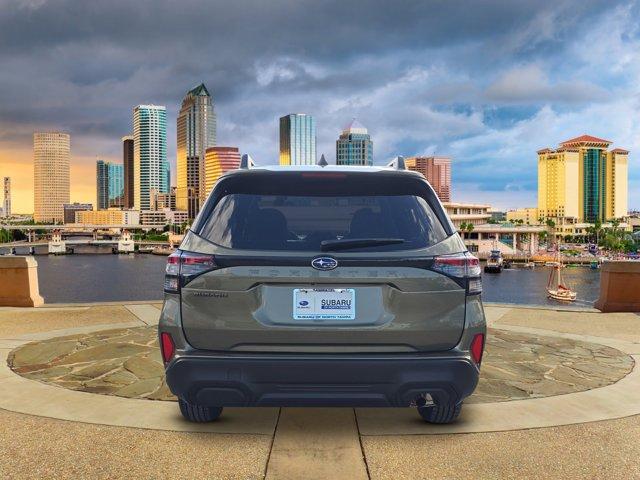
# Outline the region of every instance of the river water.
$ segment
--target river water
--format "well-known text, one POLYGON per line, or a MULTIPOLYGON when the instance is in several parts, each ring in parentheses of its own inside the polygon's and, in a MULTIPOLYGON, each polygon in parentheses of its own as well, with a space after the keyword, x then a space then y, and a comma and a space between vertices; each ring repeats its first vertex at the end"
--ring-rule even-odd
MULTIPOLYGON (((147 254, 123 255, 77 253, 73 255, 60 256, 37 255, 40 291, 46 303, 81 303, 86 302, 158 300, 163 299, 162 287, 166 257, 147 254)), ((541 266, 531 270, 515 266, 511 269, 504 270, 499 274, 483 274, 483 301, 533 305, 560 305, 546 297, 546 289, 550 268, 541 266)), ((567 284, 578 292, 578 299, 570 306, 581 307, 591 307, 598 296, 600 275, 598 270, 592 270, 587 267, 568 267, 563 270, 563 276, 567 284)), ((102 253, 110 250, 102 249, 102 253)))

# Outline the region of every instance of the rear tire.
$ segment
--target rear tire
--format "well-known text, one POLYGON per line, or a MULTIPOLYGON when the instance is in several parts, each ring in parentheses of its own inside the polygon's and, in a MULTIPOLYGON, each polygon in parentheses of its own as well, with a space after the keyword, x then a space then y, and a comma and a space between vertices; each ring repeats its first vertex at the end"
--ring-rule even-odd
POLYGON ((223 410, 223 407, 210 407, 192 404, 182 399, 178 399, 179 405, 181 413, 185 419, 191 422, 202 423, 211 422, 217 420, 220 416, 223 410))
POLYGON ((462 403, 456 404, 446 403, 444 404, 438 404, 422 407, 418 407, 418 412, 426 422, 436 424, 447 424, 456 420, 461 412, 462 407, 462 403))

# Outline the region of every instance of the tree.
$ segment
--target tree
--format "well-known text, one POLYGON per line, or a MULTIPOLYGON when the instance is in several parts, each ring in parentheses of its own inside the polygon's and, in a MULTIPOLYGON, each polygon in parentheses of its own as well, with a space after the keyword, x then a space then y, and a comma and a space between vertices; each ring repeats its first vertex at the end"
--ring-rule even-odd
POLYGON ((544 231, 539 232, 539 242, 541 243, 545 243, 547 239, 548 233, 549 232, 542 230, 544 231))

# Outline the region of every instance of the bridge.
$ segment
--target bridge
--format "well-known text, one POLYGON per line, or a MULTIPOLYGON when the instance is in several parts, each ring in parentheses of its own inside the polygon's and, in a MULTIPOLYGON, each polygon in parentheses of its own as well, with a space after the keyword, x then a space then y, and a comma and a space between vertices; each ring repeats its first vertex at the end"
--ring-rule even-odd
POLYGON ((7 230, 46 230, 50 231, 54 230, 67 231, 86 231, 91 232, 95 230, 142 230, 146 231, 155 230, 162 227, 151 225, 146 225, 138 224, 134 225, 126 224, 85 224, 76 223, 72 224, 63 224, 59 225, 43 224, 0 224, 0 228, 7 230))
POLYGON ((74 240, 64 239, 62 231, 57 229, 51 231, 51 239, 47 241, 37 241, 34 232, 30 231, 29 232, 27 241, 8 242, 0 245, 9 248, 9 254, 16 254, 16 247, 28 247, 28 254, 35 254, 35 247, 47 246, 49 254, 60 254, 73 253, 73 246, 88 245, 94 246, 107 245, 113 245, 113 253, 134 253, 137 245, 139 250, 141 246, 153 247, 155 246, 168 247, 172 248, 181 242, 184 236, 171 233, 167 236, 166 240, 134 240, 131 235, 128 229, 124 229, 116 238, 111 238, 107 240, 102 240, 98 239, 94 229, 92 239, 78 239, 74 240))

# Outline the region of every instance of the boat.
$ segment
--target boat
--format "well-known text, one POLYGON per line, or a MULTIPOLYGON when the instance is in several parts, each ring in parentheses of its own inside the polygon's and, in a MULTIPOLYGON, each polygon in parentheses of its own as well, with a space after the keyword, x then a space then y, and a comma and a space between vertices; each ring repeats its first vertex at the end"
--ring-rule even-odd
POLYGON ((503 258, 499 250, 491 250, 490 254, 487 260, 487 262, 483 270, 488 273, 500 273, 503 268, 503 258))
POLYGON ((590 262, 590 269, 599 269, 600 267, 600 263, 596 260, 594 260, 590 262))
POLYGON ((576 301, 577 293, 569 288, 562 279, 561 268, 562 264, 559 260, 551 271, 547 287, 548 297, 558 301, 567 302, 576 301))

